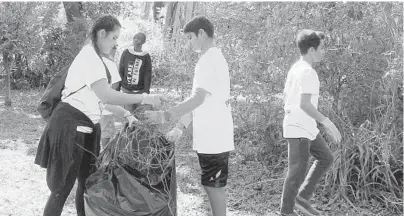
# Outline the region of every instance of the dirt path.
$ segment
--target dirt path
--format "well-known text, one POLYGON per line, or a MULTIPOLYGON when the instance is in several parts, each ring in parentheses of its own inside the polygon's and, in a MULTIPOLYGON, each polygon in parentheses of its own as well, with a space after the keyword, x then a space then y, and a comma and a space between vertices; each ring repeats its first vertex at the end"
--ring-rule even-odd
MULTIPOLYGON (((21 101, 17 99, 13 108, 6 108, 0 104, 0 161, 2 162, 0 170, 0 216, 41 216, 48 197, 50 193, 46 184, 46 170, 34 164, 34 160, 37 144, 45 122, 37 115, 32 104, 21 98, 21 101), (25 106, 18 106, 23 103, 25 106)), ((190 136, 185 136, 177 146, 176 158, 177 164, 177 194, 178 212, 180 216, 205 216, 209 215, 209 209, 207 203, 207 198, 199 183, 199 169, 195 153, 191 149, 190 141, 190 136)), ((75 188, 73 188, 64 208, 62 216, 76 216, 74 202, 75 188)), ((250 214, 230 210, 229 215, 242 215, 249 216, 250 214)))
MULTIPOLYGON (((33 144, 21 139, 6 139, 0 141, 0 161, 2 161, 0 172, 0 215, 5 216, 41 216, 49 193, 45 180, 46 176, 46 170, 41 168, 33 163, 35 151, 33 144)), ((178 196, 177 204, 178 203, 179 216, 207 216, 209 211, 207 203, 207 198, 199 184, 199 180, 196 157, 192 151, 186 151, 189 147, 185 146, 186 142, 181 142, 177 149, 179 150, 176 156, 177 160, 178 196)), ((74 188, 68 199, 62 214, 62 216, 75 216, 74 197, 74 188)), ((242 214, 237 211, 230 211, 229 216, 242 215, 248 216, 250 214, 242 214)))
MULTIPOLYGON (((43 209, 50 193, 46 184, 46 170, 34 164, 34 160, 37 144, 45 123, 35 111, 36 103, 41 95, 36 92, 17 92, 13 91, 13 108, 5 108, 2 101, 3 96, 0 96, 0 160, 2 163, 0 169, 0 216, 38 216, 42 215, 43 209)), ((177 195, 178 211, 179 215, 194 216, 203 216, 208 215, 207 197, 199 184, 199 169, 196 156, 192 151, 189 142, 189 136, 185 136, 177 146, 176 158, 177 164, 177 195)), ((62 216, 76 216, 74 203, 75 187, 71 193, 67 200, 63 211, 62 216)), ((229 215, 248 215, 235 212, 229 215)))
MULTIPOLYGON (((13 108, 7 108, 3 107, 2 95, 0 98, 0 216, 41 216, 48 197, 50 193, 45 181, 46 171, 33 163, 38 141, 45 123, 37 114, 35 109, 38 98, 42 95, 35 91, 29 92, 19 92, 13 91, 13 108)), ((283 178, 283 173, 275 173, 272 168, 253 161, 245 161, 241 152, 245 150, 251 150, 251 145, 244 148, 239 147, 238 151, 233 152, 229 160, 229 179, 227 188, 228 216, 275 216, 279 206, 283 178)), ((189 130, 176 146, 177 192, 178 216, 210 216, 210 212, 207 197, 200 184, 199 175, 200 170, 196 155, 192 150, 190 139, 189 130)), ((398 215, 367 203, 357 210, 346 204, 337 202, 329 205, 323 203, 330 201, 321 196, 313 199, 318 208, 322 210, 327 216, 388 216, 398 215)), ((75 187, 67 200, 62 216, 75 216, 74 198, 75 187)))

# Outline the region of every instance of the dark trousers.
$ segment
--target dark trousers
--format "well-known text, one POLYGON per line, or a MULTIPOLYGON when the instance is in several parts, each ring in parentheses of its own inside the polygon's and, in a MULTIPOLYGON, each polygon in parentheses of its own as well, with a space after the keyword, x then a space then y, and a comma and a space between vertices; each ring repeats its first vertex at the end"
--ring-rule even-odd
POLYGON ((322 136, 318 134, 315 140, 311 141, 306 138, 287 139, 288 143, 288 172, 284 183, 281 204, 281 213, 292 213, 295 205, 295 199, 298 194, 304 199, 309 200, 313 193, 317 184, 321 178, 329 169, 334 159, 331 151, 322 136), (310 154, 314 156, 315 160, 306 176, 310 154))
MULTIPOLYGON (((93 155, 85 151, 77 145, 77 151, 83 151, 76 155, 82 155, 76 158, 78 161, 79 167, 74 167, 70 170, 64 185, 59 191, 55 191, 51 193, 46 204, 43 216, 60 216, 62 212, 65 202, 69 195, 75 183, 76 177, 78 181, 78 184, 76 192, 75 203, 78 216, 85 216, 84 201, 85 181, 90 174, 91 167, 92 167, 91 163, 92 159, 93 155)), ((93 151, 91 148, 93 136, 92 135, 78 132, 76 134, 75 142, 81 146, 88 150, 93 151)))

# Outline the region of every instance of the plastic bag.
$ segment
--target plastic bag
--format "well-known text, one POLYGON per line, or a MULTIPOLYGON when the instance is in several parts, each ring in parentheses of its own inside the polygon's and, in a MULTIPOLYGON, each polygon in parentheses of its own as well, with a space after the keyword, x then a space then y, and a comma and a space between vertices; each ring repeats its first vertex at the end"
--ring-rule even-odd
MULTIPOLYGON (((128 128, 126 124, 121 131, 108 145, 105 150, 101 153, 97 171, 89 176, 86 182, 86 190, 84 195, 86 216, 111 216, 176 216, 176 193, 175 162, 172 148, 168 154, 172 159, 167 158, 168 163, 164 164, 164 168, 151 166, 147 171, 138 169, 135 162, 129 160, 128 153, 125 149, 142 153, 139 143, 146 145, 145 141, 151 135, 145 134, 143 130, 136 131, 138 128, 128 128), (140 136, 142 141, 130 139, 135 130, 137 136, 140 136)), ((167 142, 163 136, 157 137, 159 142, 164 146, 167 142)))

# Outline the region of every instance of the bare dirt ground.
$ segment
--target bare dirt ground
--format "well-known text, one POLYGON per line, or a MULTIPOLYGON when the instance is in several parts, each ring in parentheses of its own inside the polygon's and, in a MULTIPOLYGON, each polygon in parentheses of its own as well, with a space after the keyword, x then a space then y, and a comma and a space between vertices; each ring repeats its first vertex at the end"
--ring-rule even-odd
MULTIPOLYGON (((35 110, 36 104, 41 94, 37 91, 29 92, 13 92, 13 108, 5 108, 3 104, 3 97, 0 98, 0 216, 41 216, 49 193, 45 179, 46 171, 33 163, 38 141, 45 123, 38 115, 35 110)), ((236 150, 231 156, 230 163, 230 175, 227 189, 228 195, 228 216, 268 216, 277 215, 279 207, 283 178, 275 175, 267 168, 257 163, 241 163, 241 157, 236 150)), ((210 215, 207 197, 199 183, 199 167, 196 155, 191 148, 189 132, 177 145, 177 150, 176 154, 178 195, 177 199, 179 216, 206 216, 210 215)), ((324 204, 319 197, 315 195, 314 204, 324 211, 325 215, 333 216, 388 215, 399 215, 391 213, 372 204, 367 204, 357 209, 343 203, 324 204)), ((75 216, 74 197, 75 187, 67 200, 62 216, 75 216)))

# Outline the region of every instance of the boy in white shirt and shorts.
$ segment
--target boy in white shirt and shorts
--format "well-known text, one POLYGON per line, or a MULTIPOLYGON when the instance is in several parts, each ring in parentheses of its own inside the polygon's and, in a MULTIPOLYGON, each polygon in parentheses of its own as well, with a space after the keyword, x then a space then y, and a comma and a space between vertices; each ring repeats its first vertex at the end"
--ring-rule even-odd
POLYGON ((234 150, 233 125, 233 120, 231 112, 231 107, 228 100, 230 99, 230 81, 228 65, 220 49, 216 47, 213 40, 214 28, 211 22, 206 17, 196 17, 184 26, 184 34, 190 42, 194 51, 201 53, 200 59, 196 64, 191 97, 178 105, 164 112, 149 111, 145 114, 151 122, 162 123, 167 121, 180 119, 175 128, 166 134, 168 141, 175 142, 180 138, 184 129, 187 127, 191 120, 192 113, 193 131, 193 148, 197 153, 202 172, 201 178, 201 182, 208 195, 213 216, 226 216, 226 196, 224 188, 227 185, 229 152, 234 150))

